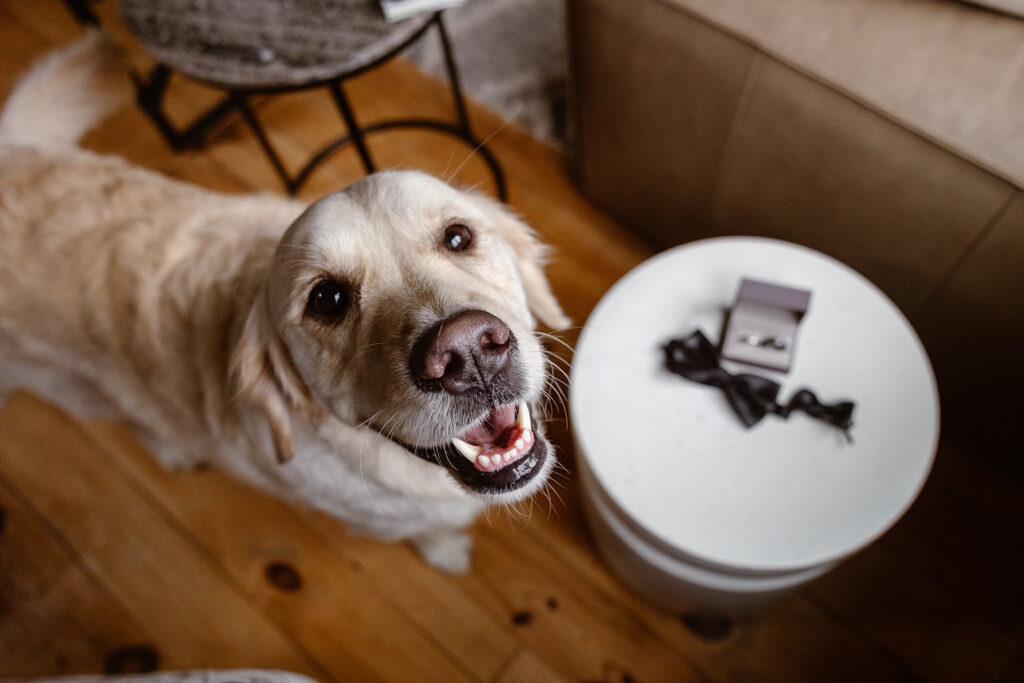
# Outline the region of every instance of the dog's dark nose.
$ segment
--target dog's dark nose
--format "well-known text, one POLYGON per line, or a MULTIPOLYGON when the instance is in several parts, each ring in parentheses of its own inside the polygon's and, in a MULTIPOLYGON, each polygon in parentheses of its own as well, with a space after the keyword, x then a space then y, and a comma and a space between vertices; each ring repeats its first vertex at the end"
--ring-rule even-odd
POLYGON ((424 333, 414 344, 410 358, 412 371, 430 387, 439 387, 451 394, 462 394, 473 388, 484 389, 494 377, 509 365, 514 338, 508 328, 499 318, 480 310, 466 310, 438 323, 424 333))

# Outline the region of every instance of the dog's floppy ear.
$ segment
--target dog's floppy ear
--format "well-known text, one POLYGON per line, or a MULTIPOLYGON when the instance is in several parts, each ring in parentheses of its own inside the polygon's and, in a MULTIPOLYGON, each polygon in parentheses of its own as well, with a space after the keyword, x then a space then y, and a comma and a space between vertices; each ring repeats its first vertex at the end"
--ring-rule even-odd
POLYGON ((563 312, 552 292, 548 281, 544 274, 544 269, 549 252, 547 247, 540 242, 534 231, 507 208, 495 201, 485 197, 478 197, 487 212, 495 221, 505 242, 512 250, 516 258, 516 266, 527 296, 527 301, 532 313, 552 330, 565 330, 572 322, 563 312))
POLYGON ((310 395, 293 364, 285 346, 270 321, 265 292, 261 291, 254 301, 232 355, 231 370, 239 395, 262 411, 268 422, 278 462, 284 464, 294 457, 292 418, 293 409, 303 409, 312 403, 310 395))

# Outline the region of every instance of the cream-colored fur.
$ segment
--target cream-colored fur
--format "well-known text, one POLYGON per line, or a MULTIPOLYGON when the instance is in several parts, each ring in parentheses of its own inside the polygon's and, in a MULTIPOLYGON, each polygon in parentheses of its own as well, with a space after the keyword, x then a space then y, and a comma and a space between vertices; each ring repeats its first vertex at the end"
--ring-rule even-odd
POLYGON ((505 322, 517 339, 524 399, 536 405, 544 389, 546 366, 534 319, 558 329, 567 323, 542 274, 543 250, 530 230, 497 203, 414 172, 382 172, 309 206, 272 196, 230 196, 214 193, 73 146, 79 134, 117 101, 110 76, 116 55, 94 34, 37 66, 12 96, 0 121, 0 401, 14 389, 27 388, 82 416, 124 419, 167 468, 210 463, 280 496, 325 510, 349 523, 354 530, 389 539, 412 539, 431 563, 452 572, 468 569, 470 541, 461 531, 487 504, 517 499, 540 488, 554 457, 529 485, 509 494, 473 495, 445 468, 415 456, 404 445, 437 447, 468 426, 449 412, 445 395, 418 390, 409 377, 408 356, 413 340, 432 324, 465 309, 483 309, 505 322), (311 286, 324 276, 342 280, 353 287, 353 305, 341 324, 325 325, 304 315, 311 286), (456 254, 440 248, 443 230, 455 220, 473 229, 473 251, 456 254))

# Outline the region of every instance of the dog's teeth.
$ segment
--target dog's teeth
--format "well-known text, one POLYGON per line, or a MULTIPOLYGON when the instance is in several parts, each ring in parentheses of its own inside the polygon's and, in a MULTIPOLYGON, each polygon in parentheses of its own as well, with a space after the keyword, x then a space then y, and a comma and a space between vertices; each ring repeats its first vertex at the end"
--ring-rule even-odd
POLYGON ((458 438, 452 438, 452 444, 456 450, 471 462, 474 462, 482 449, 480 446, 473 445, 458 438))
POLYGON ((483 467, 489 467, 491 464, 491 460, 488 456, 484 455, 479 455, 476 460, 477 463, 483 467))
POLYGON ((521 401, 518 406, 518 410, 516 420, 516 425, 520 427, 524 432, 531 429, 531 420, 528 407, 526 401, 521 401))
POLYGON ((521 436, 519 439, 517 439, 514 445, 516 450, 520 451, 524 448, 525 444, 524 440, 521 436))

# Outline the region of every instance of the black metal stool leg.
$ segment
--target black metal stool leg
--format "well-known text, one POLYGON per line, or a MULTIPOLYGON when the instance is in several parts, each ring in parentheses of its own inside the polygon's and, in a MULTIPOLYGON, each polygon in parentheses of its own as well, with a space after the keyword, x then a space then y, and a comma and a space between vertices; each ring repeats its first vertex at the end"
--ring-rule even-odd
POLYGON ((470 132, 470 123, 452 48, 443 22, 442 15, 437 13, 435 19, 441 42, 442 50, 452 92, 459 125, 468 135, 470 132))
POLYGON ((172 71, 164 64, 157 64, 146 77, 133 70, 131 74, 136 87, 136 100, 138 105, 151 120, 169 145, 176 151, 197 148, 203 145, 209 132, 223 121, 235 108, 234 99, 229 95, 223 97, 220 101, 198 117, 183 130, 179 130, 169 119, 162 108, 172 71))
POLYGON ((77 21, 84 26, 91 26, 98 27, 100 24, 97 15, 89 5, 88 0, 64 0, 65 5, 77 21))
POLYGON ((245 94, 236 91, 231 93, 232 100, 253 132, 284 184, 289 194, 293 194, 297 189, 295 182, 291 179, 280 158, 251 108, 245 94))
POLYGON ((356 121, 351 107, 339 81, 332 81, 329 86, 336 103, 348 129, 350 139, 357 149, 367 174, 372 174, 376 169, 367 147, 363 130, 356 121))
POLYGON ((444 24, 440 11, 434 18, 439 34, 458 122, 458 127, 465 139, 476 146, 475 153, 479 153, 489 166, 495 181, 497 195, 502 202, 507 201, 507 189, 503 171, 495 158, 483 143, 475 138, 472 132, 468 112, 463 94, 453 51, 444 24))
POLYGON ((176 151, 182 151, 184 146, 177 131, 164 114, 162 108, 162 103, 171 74, 170 68, 158 63, 146 77, 132 70, 132 75, 136 88, 136 101, 138 105, 148 116, 171 147, 176 151))

